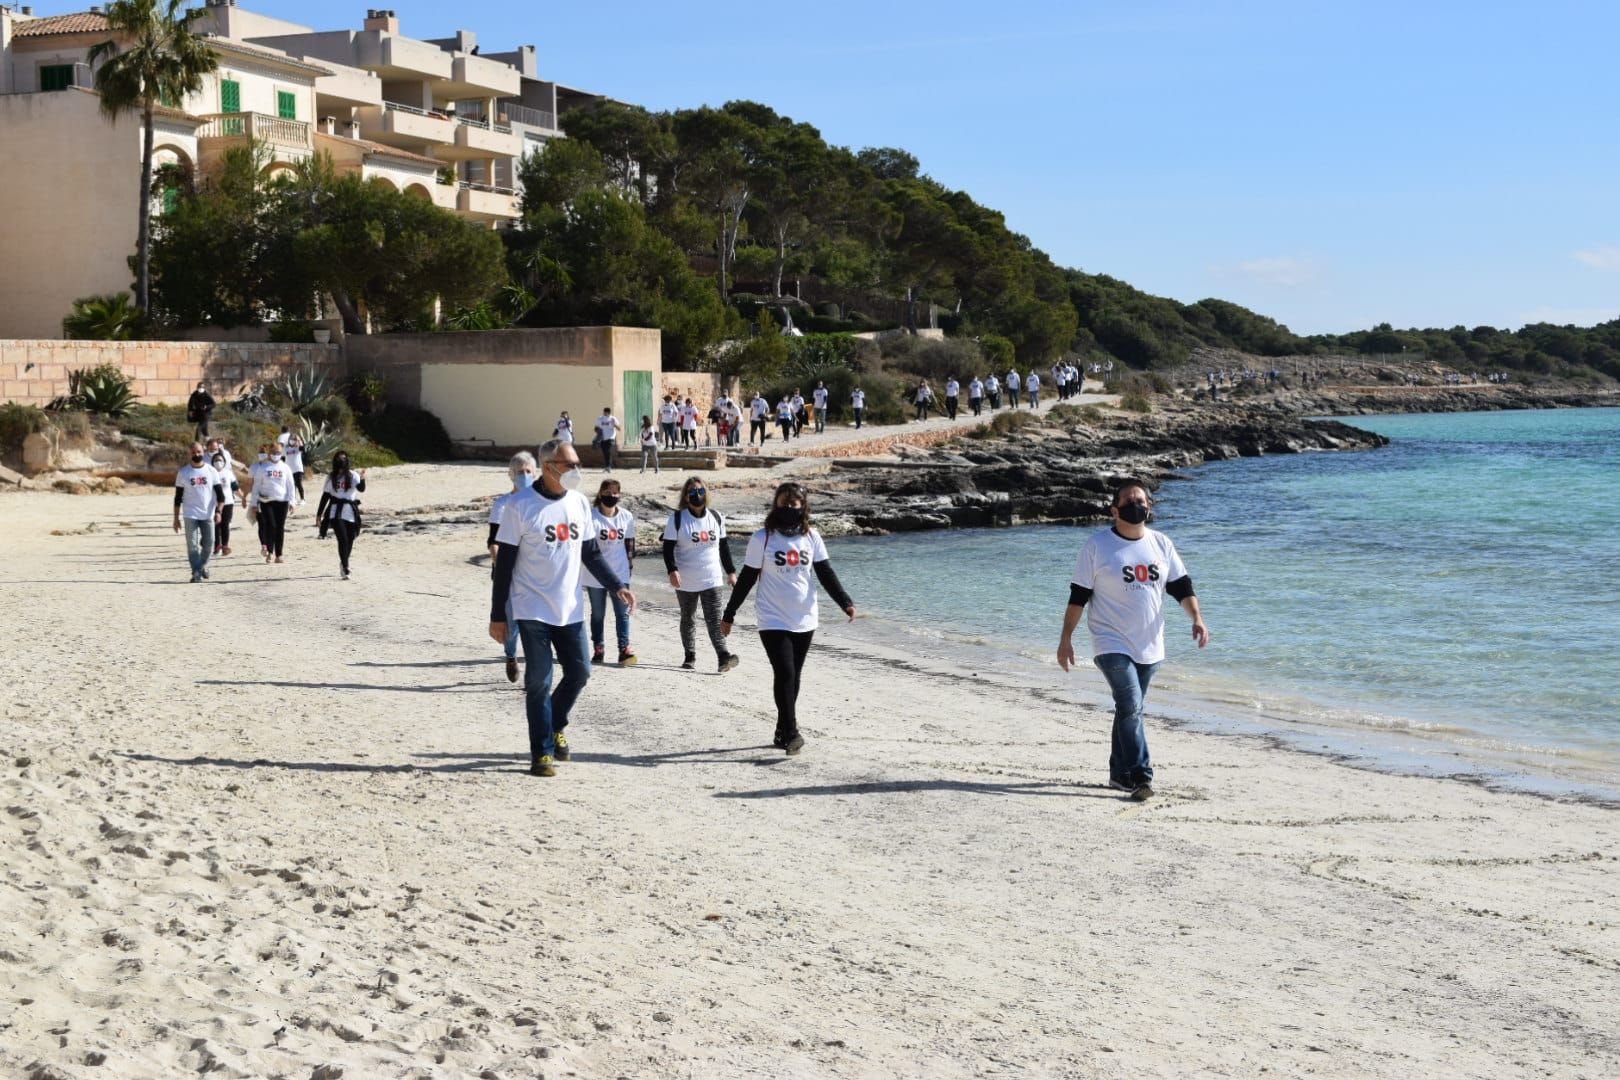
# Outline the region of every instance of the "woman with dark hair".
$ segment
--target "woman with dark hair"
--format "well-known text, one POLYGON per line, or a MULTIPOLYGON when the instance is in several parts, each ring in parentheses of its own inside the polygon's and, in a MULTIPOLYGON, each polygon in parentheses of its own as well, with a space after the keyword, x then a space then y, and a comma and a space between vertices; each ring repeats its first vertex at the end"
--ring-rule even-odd
POLYGON ((721 674, 734 669, 740 660, 726 648, 720 617, 722 585, 737 583, 736 571, 726 540, 724 518, 708 506, 706 486, 702 479, 693 475, 684 482, 677 507, 669 516, 663 536, 663 555, 671 585, 676 589, 680 612, 680 630, 684 651, 683 669, 692 670, 696 665, 694 618, 697 607, 701 603, 711 643, 716 651, 721 674))
POLYGON ((280 443, 267 444, 268 460, 258 467, 250 494, 249 507, 262 529, 261 539, 265 561, 283 563, 286 522, 291 511, 302 502, 295 485, 291 470, 283 457, 280 443))
POLYGON ((229 544, 230 538, 230 531, 235 503, 240 499, 240 488, 228 458, 222 450, 216 450, 210 460, 210 464, 221 477, 221 487, 225 497, 220 507, 220 517, 215 529, 214 555, 228 557, 231 553, 229 544))
MULTIPOLYGON (((634 516, 620 505, 621 487, 619 481, 608 479, 602 482, 592 506, 591 530, 603 558, 626 588, 631 580, 635 550, 636 527, 634 516)), ((630 643, 630 612, 628 604, 615 592, 602 585, 588 568, 582 568, 581 577, 590 605, 590 629, 593 645, 592 664, 602 664, 605 658, 605 609, 609 602, 613 605, 620 666, 634 666, 638 661, 630 643)), ((650 418, 644 417, 644 430, 650 430, 650 418)))
POLYGON ((317 511, 320 535, 323 539, 329 527, 336 536, 341 570, 341 579, 350 579, 350 557, 355 540, 362 525, 359 496, 366 489, 365 470, 352 471, 347 451, 340 449, 334 454, 331 470, 325 482, 317 511))
POLYGON ((797 725, 796 706, 802 671, 818 621, 816 580, 852 622, 857 610, 832 569, 822 536, 812 527, 808 494, 802 486, 786 482, 777 488, 764 527, 754 533, 749 542, 743 568, 727 605, 721 626, 722 633, 729 636, 738 610, 757 581, 756 613, 759 635, 773 669, 777 722, 773 745, 794 756, 805 744, 797 725))

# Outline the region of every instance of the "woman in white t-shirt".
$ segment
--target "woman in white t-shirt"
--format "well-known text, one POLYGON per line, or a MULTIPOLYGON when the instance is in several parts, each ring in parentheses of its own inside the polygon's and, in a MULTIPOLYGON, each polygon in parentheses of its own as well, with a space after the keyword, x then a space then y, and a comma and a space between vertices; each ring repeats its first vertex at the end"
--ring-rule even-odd
POLYGON ((722 586, 736 584, 736 572, 727 542, 723 516, 708 506, 706 485, 702 479, 693 475, 684 482, 678 505, 667 520, 662 543, 663 556, 671 585, 676 589, 680 612, 680 630, 684 651, 683 668, 690 670, 696 667, 695 612, 701 603, 711 643, 716 651, 721 674, 735 668, 740 660, 727 649, 720 619, 722 586))
MULTIPOLYGON (((487 546, 491 558, 492 577, 498 553, 497 538, 505 511, 512 502, 529 491, 535 481, 538 468, 535 457, 527 451, 522 451, 510 458, 508 470, 511 486, 509 492, 497 497, 491 505, 487 546)), ((509 682, 516 683, 518 676, 517 652, 519 639, 517 623, 512 614, 509 594, 506 606, 505 672, 509 682)))
POLYGON ((723 634, 729 635, 739 608, 757 582, 756 609, 759 634, 773 669, 773 687, 778 717, 773 745, 791 755, 797 754, 805 743, 797 725, 796 706, 802 671, 818 623, 817 580, 852 622, 857 610, 833 571, 822 537, 812 526, 807 492, 798 484, 784 483, 777 488, 764 527, 753 534, 748 545, 744 567, 728 602, 721 626, 723 634))
POLYGON ((641 473, 645 473, 650 458, 655 474, 661 472, 659 464, 659 431, 653 427, 651 417, 643 415, 640 433, 641 461, 641 473))
MULTIPOLYGON (((620 505, 621 487, 617 480, 603 480, 592 504, 591 531, 603 558, 627 589, 631 580, 635 550, 636 526, 634 516, 620 505)), ((630 612, 628 604, 615 592, 609 592, 588 569, 582 567, 581 578, 590 606, 590 629, 593 645, 593 664, 602 664, 605 657, 605 610, 610 601, 614 609, 616 637, 619 645, 619 662, 621 666, 634 666, 638 661, 630 643, 630 612)), ((651 431, 650 417, 644 417, 644 430, 651 431)))
POLYGON ((288 467, 291 471, 300 502, 306 499, 303 483, 305 475, 305 445, 301 436, 293 433, 285 444, 285 456, 288 467))
POLYGON ((324 539, 329 527, 336 537, 340 559, 341 579, 350 579, 350 558, 355 540, 361 528, 360 495, 366 489, 365 470, 352 471, 348 453, 340 449, 333 456, 331 469, 324 484, 317 510, 320 536, 324 539))

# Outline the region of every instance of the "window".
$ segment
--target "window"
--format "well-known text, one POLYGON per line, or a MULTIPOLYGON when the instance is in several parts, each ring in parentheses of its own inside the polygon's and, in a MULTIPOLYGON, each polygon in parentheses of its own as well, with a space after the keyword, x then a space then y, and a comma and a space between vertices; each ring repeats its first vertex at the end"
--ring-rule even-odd
POLYGON ((277 95, 278 107, 278 115, 280 119, 296 120, 296 107, 297 99, 294 92, 278 91, 277 95))
POLYGON ((171 186, 163 188, 161 196, 161 207, 163 215, 172 214, 179 205, 180 193, 176 187, 171 186))
POLYGON ((221 79, 221 112, 228 113, 237 113, 241 111, 241 87, 238 81, 227 79, 221 79))
POLYGON ((74 69, 72 64, 43 66, 39 67, 40 89, 44 91, 58 91, 66 89, 74 85, 74 69))

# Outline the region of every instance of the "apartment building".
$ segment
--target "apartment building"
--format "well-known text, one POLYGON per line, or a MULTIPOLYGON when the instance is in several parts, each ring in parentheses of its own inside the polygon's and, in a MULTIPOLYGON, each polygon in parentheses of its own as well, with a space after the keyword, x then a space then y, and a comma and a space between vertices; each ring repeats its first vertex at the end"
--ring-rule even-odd
MULTIPOLYGON (((206 171, 228 147, 256 140, 267 149, 271 174, 321 151, 330 155, 339 170, 382 182, 492 227, 508 226, 519 217, 518 164, 523 156, 559 135, 558 105, 590 98, 539 78, 534 46, 484 56, 470 30, 437 39, 406 38, 392 10, 367 10, 359 29, 322 31, 238 7, 233 0, 206 0, 195 25, 218 55, 219 67, 196 94, 159 111, 155 164, 206 171)), ((129 288, 140 182, 141 126, 134 114, 110 121, 101 116, 87 53, 110 34, 100 9, 51 17, 0 4, 0 143, 7 155, 0 175, 0 337, 59 337, 61 320, 77 297, 129 288)))

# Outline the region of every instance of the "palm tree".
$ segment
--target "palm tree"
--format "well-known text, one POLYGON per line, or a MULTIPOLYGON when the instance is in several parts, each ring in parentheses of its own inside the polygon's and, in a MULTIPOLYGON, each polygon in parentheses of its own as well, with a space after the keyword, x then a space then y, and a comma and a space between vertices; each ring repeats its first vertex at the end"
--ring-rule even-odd
POLYGON ((143 124, 143 147, 137 244, 136 306, 144 313, 150 308, 150 227, 153 168, 155 111, 163 100, 177 104, 203 87, 202 77, 217 68, 217 57, 201 36, 193 33, 190 25, 203 11, 182 12, 182 0, 115 0, 105 8, 109 29, 119 37, 93 46, 87 58, 92 67, 104 60, 94 74, 103 114, 115 121, 122 113, 139 110, 143 124))
POLYGON ((120 293, 82 297, 74 301, 71 314, 63 318, 64 336, 69 339, 92 340, 130 340, 136 337, 142 321, 142 314, 131 304, 128 292, 120 293))

